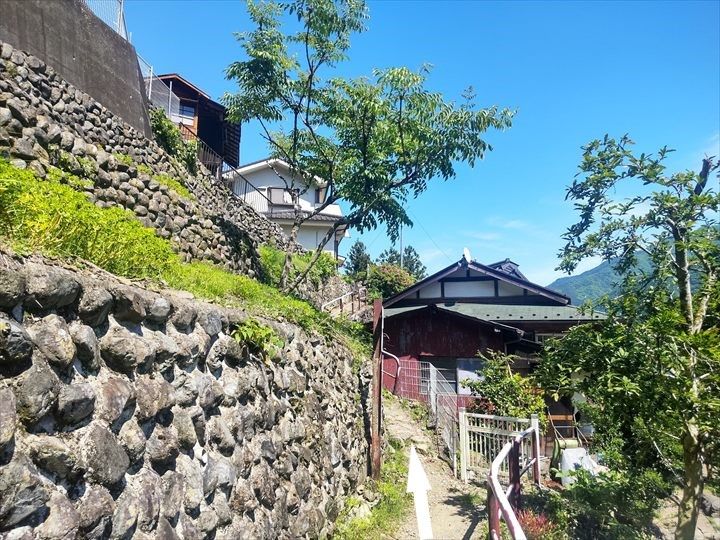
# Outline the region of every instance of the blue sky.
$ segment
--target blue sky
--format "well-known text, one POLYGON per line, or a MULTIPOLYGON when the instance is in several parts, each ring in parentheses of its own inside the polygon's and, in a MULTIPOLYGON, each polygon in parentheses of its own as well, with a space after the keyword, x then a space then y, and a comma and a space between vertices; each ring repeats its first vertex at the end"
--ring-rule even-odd
MULTIPOLYGON (((617 137, 629 132, 638 151, 653 152, 665 144, 677 150, 669 164, 674 170, 697 169, 704 154, 720 156, 720 2, 492 2, 390 1, 369 1, 370 18, 367 32, 354 36, 349 60, 337 72, 350 77, 370 74, 374 67, 434 65, 427 85, 453 99, 472 84, 482 106, 496 105, 518 109, 512 129, 487 136, 495 149, 472 169, 460 166, 455 180, 430 182, 428 191, 407 205, 415 226, 404 231, 404 242, 414 246, 431 272, 459 259, 465 246, 479 262, 488 263, 510 257, 530 279, 545 285, 562 274, 555 271, 562 234, 577 216, 564 200, 565 188, 572 180, 581 156, 580 146, 607 133, 617 137)), ((138 52, 160 72, 178 72, 216 98, 236 87, 223 76, 228 63, 243 57, 232 33, 250 29, 243 1, 180 1, 126 0, 127 26, 138 52)), ((265 156, 268 152, 253 123, 243 126, 241 160, 246 163, 265 156)), ((385 230, 376 230, 344 240, 342 253, 359 237, 375 256, 390 245, 385 230)), ((589 261, 580 270, 592 267, 597 261, 589 261)))

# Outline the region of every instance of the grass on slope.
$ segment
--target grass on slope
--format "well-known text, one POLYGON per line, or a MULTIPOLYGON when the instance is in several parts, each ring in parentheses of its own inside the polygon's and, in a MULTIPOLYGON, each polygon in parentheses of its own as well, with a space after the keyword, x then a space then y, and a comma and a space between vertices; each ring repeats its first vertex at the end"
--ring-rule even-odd
POLYGON ((408 468, 408 461, 400 443, 390 439, 388 449, 384 454, 380 480, 376 486, 381 498, 379 503, 374 507, 368 516, 353 519, 349 519, 350 511, 359 505, 360 501, 354 498, 349 498, 345 509, 338 520, 336 530, 332 538, 339 540, 363 540, 373 538, 382 538, 393 533, 403 520, 412 501, 411 496, 406 493, 406 487, 408 468))
POLYGON ((84 259, 116 275, 150 280, 188 291, 200 297, 232 305, 237 304, 255 314, 273 318, 282 317, 310 331, 315 331, 342 341, 359 357, 368 353, 367 343, 362 342, 363 332, 355 325, 333 319, 305 302, 284 295, 279 291, 245 276, 232 273, 212 264, 203 262, 183 263, 173 251, 169 242, 157 236, 152 229, 144 227, 131 212, 118 208, 98 208, 68 184, 83 184, 84 180, 53 170, 46 180, 39 180, 31 171, 18 169, 0 158, 0 240, 19 253, 39 252, 47 256, 84 259))

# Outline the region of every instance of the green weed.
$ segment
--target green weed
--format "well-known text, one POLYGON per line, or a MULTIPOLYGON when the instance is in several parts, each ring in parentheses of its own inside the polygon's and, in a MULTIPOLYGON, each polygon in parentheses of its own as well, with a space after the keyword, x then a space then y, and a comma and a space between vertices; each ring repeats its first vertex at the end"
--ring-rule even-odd
POLYGON ((273 329, 261 323, 254 319, 250 318, 238 325, 233 333, 233 338, 239 343, 246 345, 251 353, 267 359, 271 354, 275 353, 283 347, 284 343, 273 329))
POLYGON ((64 258, 80 258, 120 276, 152 280, 227 305, 236 305, 256 315, 293 322, 309 332, 317 332, 348 347, 356 358, 368 357, 370 348, 366 334, 360 325, 346 321, 337 321, 303 301, 285 295, 276 289, 243 275, 235 274, 213 264, 202 262, 183 263, 173 250, 169 241, 158 237, 152 229, 144 227, 131 212, 118 208, 100 208, 88 201, 85 196, 62 182, 76 177, 52 170, 46 181, 39 181, 31 171, 18 169, 0 158, 0 238, 18 253, 40 252, 46 255, 64 258))
MULTIPOLYGON (((266 283, 275 286, 279 285, 286 254, 282 251, 272 246, 264 245, 259 247, 259 252, 261 265, 266 283)), ((337 274, 337 269, 336 262, 330 254, 326 253, 322 253, 316 263, 310 270, 308 274, 308 279, 317 286, 324 282, 333 275, 337 274)), ((305 271, 308 267, 314 253, 294 254, 292 260, 292 266, 291 279, 305 271)))
POLYGON ((385 453, 381 471, 381 477, 376 487, 381 497, 380 501, 372 510, 369 516, 362 518, 348 519, 350 508, 345 509, 338 520, 334 538, 341 540, 362 540, 370 538, 380 538, 392 533, 403 520, 412 501, 411 496, 406 493, 406 486, 408 467, 408 461, 398 441, 391 440, 385 453))
POLYGON ((123 153, 117 152, 112 154, 116 161, 129 167, 134 165, 134 159, 129 155, 123 153))
POLYGON ((191 200, 195 200, 194 195, 178 180, 165 174, 162 174, 153 176, 153 180, 165 186, 174 191, 183 198, 191 200))

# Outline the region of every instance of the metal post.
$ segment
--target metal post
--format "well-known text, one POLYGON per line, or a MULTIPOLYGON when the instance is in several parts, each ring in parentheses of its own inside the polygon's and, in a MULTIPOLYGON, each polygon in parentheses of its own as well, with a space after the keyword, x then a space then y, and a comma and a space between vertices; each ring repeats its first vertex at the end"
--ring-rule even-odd
POLYGON ((381 460, 381 447, 382 391, 381 385, 382 369, 382 300, 379 299, 374 301, 373 328, 373 339, 374 343, 373 364, 372 397, 371 453, 371 477, 376 480, 380 478, 381 460))
POLYGON ((116 21, 116 32, 125 38, 126 37, 122 31, 121 33, 121 25, 123 17, 124 4, 123 0, 119 0, 118 5, 118 11, 116 21))
POLYGON ((465 408, 460 408, 458 412, 458 417, 460 432, 460 461, 461 477, 462 481, 468 483, 467 464, 468 444, 467 421, 465 408))
POLYGON ((169 86, 168 101, 168 106, 167 115, 172 121, 172 104, 171 99, 173 94, 172 89, 173 83, 172 79, 168 82, 170 82, 169 86))
POLYGON ((487 495, 488 531, 488 540, 496 540, 500 538, 500 507, 497 499, 490 484, 490 475, 488 475, 487 486, 487 495))
POLYGON ((536 414, 532 414, 530 420, 531 427, 535 430, 532 435, 532 457, 534 458, 533 469, 533 475, 535 483, 539 486, 541 483, 540 460, 540 446, 539 435, 540 431, 538 415, 536 414))
POLYGON ((521 488, 520 475, 520 464, 519 462, 521 441, 513 441, 511 449, 509 453, 508 460, 509 484, 512 488, 512 489, 508 498, 513 510, 517 510, 520 503, 520 492, 521 488))
POLYGON ((400 228, 400 233, 399 237, 400 243, 400 268, 404 268, 404 264, 403 243, 403 239, 402 232, 403 228, 401 223, 400 228))

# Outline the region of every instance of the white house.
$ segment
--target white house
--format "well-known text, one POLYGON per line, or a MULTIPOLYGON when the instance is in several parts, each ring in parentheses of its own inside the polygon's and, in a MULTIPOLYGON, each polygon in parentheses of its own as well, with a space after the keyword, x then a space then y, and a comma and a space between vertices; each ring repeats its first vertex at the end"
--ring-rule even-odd
MULTIPOLYGON (((308 215, 324 202, 326 191, 326 184, 322 179, 315 177, 308 189, 297 189, 304 185, 301 179, 294 180, 289 165, 280 159, 265 159, 241 166, 225 176, 233 192, 256 210, 281 227, 285 234, 289 235, 295 215, 292 196, 287 186, 303 191, 299 196, 298 203, 301 211, 308 215)), ((322 212, 306 220, 300 227, 297 240, 306 250, 315 250, 326 234, 338 220, 342 218, 342 211, 338 204, 330 204, 322 212)), ((332 254, 337 258, 340 241, 348 235, 346 227, 340 227, 335 233, 334 238, 325 243, 324 250, 332 254)))

